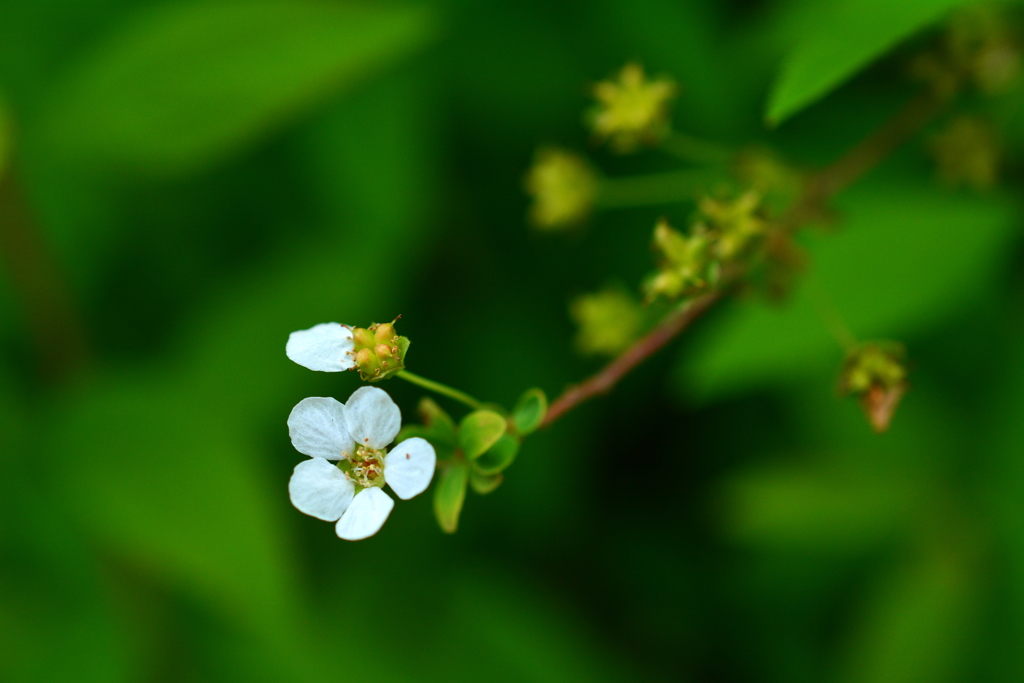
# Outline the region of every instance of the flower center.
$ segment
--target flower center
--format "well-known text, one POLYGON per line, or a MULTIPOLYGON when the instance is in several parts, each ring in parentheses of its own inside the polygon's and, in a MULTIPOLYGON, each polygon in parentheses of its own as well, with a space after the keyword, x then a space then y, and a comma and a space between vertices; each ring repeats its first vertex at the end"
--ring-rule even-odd
POLYGON ((383 486, 385 482, 384 473, 384 461, 385 451, 374 449, 361 445, 357 445, 354 454, 347 459, 339 462, 339 466, 358 487, 365 488, 383 486))

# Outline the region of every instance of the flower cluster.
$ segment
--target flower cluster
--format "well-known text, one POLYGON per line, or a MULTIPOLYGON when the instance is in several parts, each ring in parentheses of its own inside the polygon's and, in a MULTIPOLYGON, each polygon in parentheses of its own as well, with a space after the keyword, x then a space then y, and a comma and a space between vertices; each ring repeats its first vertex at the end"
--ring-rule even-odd
MULTIPOLYGON (((301 512, 326 521, 336 522, 336 534, 344 540, 360 540, 373 535, 380 529, 395 503, 382 489, 386 483, 399 498, 407 499, 422 493, 430 483, 435 469, 436 456, 433 446, 425 439, 416 437, 403 440, 390 452, 386 450, 401 430, 401 411, 387 393, 380 388, 364 386, 356 390, 345 404, 328 397, 308 397, 296 405, 287 419, 290 438, 295 449, 311 458, 296 466, 288 486, 292 503, 301 512)), ((370 334, 372 342, 386 343, 379 338, 382 328, 386 337, 396 337, 392 324, 377 326, 375 331, 332 323, 325 323, 290 335, 286 348, 287 357, 303 366, 318 371, 364 370, 360 357, 367 348, 362 342, 370 334)), ((397 354, 388 347, 373 355, 377 363, 381 363, 380 357, 395 358, 397 354)))

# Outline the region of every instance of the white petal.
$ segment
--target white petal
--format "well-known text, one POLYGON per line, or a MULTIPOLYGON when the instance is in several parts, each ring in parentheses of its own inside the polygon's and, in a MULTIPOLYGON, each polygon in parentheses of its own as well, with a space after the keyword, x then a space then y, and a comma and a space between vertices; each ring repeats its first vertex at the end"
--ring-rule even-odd
POLYGON ((401 414, 399 408, 384 390, 374 387, 363 386, 354 392, 345 405, 345 417, 349 432, 355 441, 375 449, 382 449, 392 442, 401 428, 401 414))
POLYGON ((354 485, 338 467, 321 458, 313 458, 297 465, 289 482, 289 493, 292 504, 303 513, 330 522, 338 520, 349 506, 354 496, 354 485))
POLYGON ((351 328, 333 322, 319 324, 309 329, 290 333, 286 348, 286 353, 289 359, 311 370, 333 372, 348 370, 355 367, 354 358, 349 354, 354 348, 351 328))
POLYGON ((409 499, 423 492, 428 486, 435 470, 436 456, 433 446, 423 438, 413 437, 403 441, 385 457, 385 481, 401 499, 409 499))
POLYGON ((339 460, 351 454, 355 442, 347 429, 344 405, 332 398, 326 397, 311 397, 303 400, 293 408, 287 422, 292 443, 299 452, 309 456, 323 458, 327 460, 339 460))
POLYGON ((394 506, 394 501, 378 487, 370 487, 359 492, 336 525, 336 532, 339 537, 346 540, 361 540, 373 535, 380 529, 394 506))

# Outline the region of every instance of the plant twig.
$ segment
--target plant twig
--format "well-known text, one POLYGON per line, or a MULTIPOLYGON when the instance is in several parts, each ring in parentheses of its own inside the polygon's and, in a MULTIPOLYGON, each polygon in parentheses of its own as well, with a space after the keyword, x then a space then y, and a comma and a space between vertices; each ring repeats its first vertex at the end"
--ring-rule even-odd
POLYGON ((596 396, 607 393, 626 375, 646 359, 655 353, 684 330, 723 296, 723 290, 718 289, 690 301, 685 305, 665 318, 659 325, 610 363, 601 371, 580 384, 568 387, 560 396, 551 403, 540 427, 547 426, 581 403, 596 396))
MULTIPOLYGON (((929 91, 910 100, 889 119, 831 165, 811 176, 801 196, 780 220, 782 225, 794 230, 810 217, 820 214, 829 200, 883 160, 894 150, 914 135, 937 114, 948 100, 929 91)), ((727 287, 721 286, 716 290, 695 299, 671 314, 649 333, 594 375, 577 385, 570 385, 551 404, 541 426, 545 428, 585 401, 608 392, 627 374, 681 333, 694 321, 724 297, 727 287)))

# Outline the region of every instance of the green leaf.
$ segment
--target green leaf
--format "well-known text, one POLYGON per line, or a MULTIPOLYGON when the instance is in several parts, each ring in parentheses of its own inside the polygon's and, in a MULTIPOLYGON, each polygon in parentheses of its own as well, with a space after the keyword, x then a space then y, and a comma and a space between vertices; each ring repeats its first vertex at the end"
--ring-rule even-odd
POLYGON ((846 659, 840 664, 837 680, 843 683, 910 683, 920 681, 948 682, 970 680, 971 654, 977 634, 979 604, 976 589, 982 579, 972 575, 970 556, 977 548, 963 548, 947 537, 945 546, 930 548, 881 580, 863 602, 860 619, 850 639, 846 659))
POLYGON ((462 420, 459 430, 459 443, 466 457, 470 459, 476 458, 488 450, 505 432, 507 428, 507 423, 504 417, 494 411, 486 410, 480 410, 469 414, 462 420))
POLYGON ((548 402, 545 394, 540 388, 531 388, 522 394, 513 411, 512 418, 519 435, 524 436, 529 434, 536 430, 542 422, 546 413, 548 402))
POLYGON ((860 551, 900 530, 923 497, 919 488, 905 477, 875 468, 866 468, 862 471, 850 468, 838 468, 834 471, 788 470, 777 468, 772 470, 742 474, 729 482, 724 493, 726 525, 729 534, 737 540, 758 545, 818 552, 841 552, 860 551))
POLYGON ((419 403, 418 410, 421 419, 435 439, 453 447, 457 446, 458 438, 454 421, 435 401, 428 397, 423 397, 419 403))
POLYGON ((823 323, 822 311, 833 307, 858 339, 902 339, 941 322, 987 294, 995 278, 996 268, 1016 231, 1011 205, 1001 198, 954 194, 917 182, 894 182, 890 175, 851 188, 836 201, 844 220, 840 232, 806 235, 813 266, 791 299, 778 307, 756 300, 735 304, 697 341, 680 374, 680 386, 691 396, 710 398, 752 386, 804 377, 809 373, 838 371, 843 353, 823 323))
POLYGON ((929 24, 938 20, 951 8, 964 4, 966 0, 837 0, 833 2, 812 3, 814 15, 804 22, 802 33, 785 58, 767 103, 766 118, 771 125, 776 125, 827 94, 903 40, 929 24))
POLYGON ((112 164, 136 168, 182 171, 203 165, 247 143, 302 111, 422 45, 430 32, 429 16, 421 9, 400 6, 374 7, 306 2, 255 1, 242 3, 220 1, 199 3, 176 3, 141 12, 121 33, 112 37, 54 93, 43 129, 48 142, 93 164, 112 164))
POLYGON ((487 475, 481 473, 473 468, 470 473, 470 484, 475 492, 481 495, 485 495, 495 490, 503 482, 503 475, 499 473, 487 475))
POLYGON ((469 468, 464 462, 457 465, 442 469, 438 476, 438 481, 435 487, 433 503, 435 515, 442 530, 447 533, 453 533, 457 530, 459 518, 465 497, 469 468))
POLYGON ((474 470, 484 475, 497 474, 507 468, 514 460, 519 448, 519 441, 508 434, 503 434, 486 453, 479 456, 473 463, 474 470))

